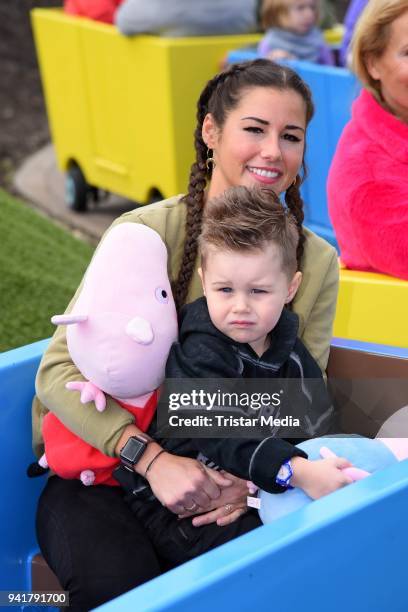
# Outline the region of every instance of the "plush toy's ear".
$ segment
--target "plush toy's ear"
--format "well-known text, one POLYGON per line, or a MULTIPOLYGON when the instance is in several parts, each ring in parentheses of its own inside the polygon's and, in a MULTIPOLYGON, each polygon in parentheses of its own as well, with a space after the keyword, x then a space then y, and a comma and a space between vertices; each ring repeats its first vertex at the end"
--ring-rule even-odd
POLYGON ((349 468, 345 468, 341 471, 344 473, 348 476, 354 481, 352 482, 358 481, 367 477, 371 475, 370 472, 355 467, 351 467, 349 468))
POLYGON ((84 322, 88 320, 88 315, 82 315, 68 314, 66 315, 56 315, 52 316, 51 321, 54 325, 67 325, 78 324, 84 322))
MULTIPOLYGON (((353 467, 343 468, 342 471, 354 481, 360 480, 370 475, 370 472, 351 466, 353 467)), ((322 458, 337 457, 337 455, 327 447, 323 446, 320 450, 320 455, 322 458)))

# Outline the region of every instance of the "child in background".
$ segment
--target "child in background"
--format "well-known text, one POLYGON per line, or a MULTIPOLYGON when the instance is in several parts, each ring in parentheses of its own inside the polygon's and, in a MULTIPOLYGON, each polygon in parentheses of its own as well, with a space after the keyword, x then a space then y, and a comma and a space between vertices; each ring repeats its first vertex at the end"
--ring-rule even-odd
POLYGON ((317 26, 319 19, 319 11, 318 0, 263 0, 261 11, 261 19, 262 27, 266 30, 263 38, 259 44, 258 51, 261 56, 275 61, 281 59, 297 59, 329 65, 334 65, 334 57, 325 42, 322 33, 317 26))

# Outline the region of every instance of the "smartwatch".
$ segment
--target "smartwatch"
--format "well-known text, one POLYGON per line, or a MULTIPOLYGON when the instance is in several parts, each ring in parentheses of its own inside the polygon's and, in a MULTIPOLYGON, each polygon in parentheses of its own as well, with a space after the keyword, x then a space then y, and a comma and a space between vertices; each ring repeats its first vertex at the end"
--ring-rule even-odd
POLYGON ((130 471, 134 472, 134 467, 142 457, 149 443, 153 441, 153 439, 146 435, 142 434, 138 434, 129 438, 121 450, 119 456, 120 460, 124 467, 130 471))
POLYGON ((290 484, 290 480, 293 474, 292 466, 290 460, 286 460, 281 466, 277 474, 276 479, 276 484, 277 484, 288 489, 294 489, 290 484))

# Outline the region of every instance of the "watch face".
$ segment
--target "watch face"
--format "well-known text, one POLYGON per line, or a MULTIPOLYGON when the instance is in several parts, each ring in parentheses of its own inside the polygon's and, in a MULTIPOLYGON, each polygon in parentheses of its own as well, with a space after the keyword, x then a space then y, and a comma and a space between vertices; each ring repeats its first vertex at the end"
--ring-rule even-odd
POLYGON ((146 443, 140 441, 133 437, 130 437, 123 448, 120 454, 121 459, 132 464, 136 463, 140 457, 146 447, 146 443))
POLYGON ((290 461, 288 460, 281 466, 276 477, 276 483, 280 485, 288 488, 292 488, 289 483, 292 476, 293 472, 290 461))
POLYGON ((280 480, 286 481, 292 475, 289 466, 285 463, 279 470, 278 475, 277 475, 280 480))

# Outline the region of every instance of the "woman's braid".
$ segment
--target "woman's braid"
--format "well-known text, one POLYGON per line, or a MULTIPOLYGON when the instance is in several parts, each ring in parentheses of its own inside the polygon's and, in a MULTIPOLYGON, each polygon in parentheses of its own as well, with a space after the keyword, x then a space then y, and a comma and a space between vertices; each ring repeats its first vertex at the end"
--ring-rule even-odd
POLYGON ((242 71, 241 65, 234 65, 229 70, 220 73, 210 80, 199 98, 197 110, 197 124, 194 136, 195 140, 196 159, 191 168, 187 194, 183 198, 187 209, 185 231, 186 235, 181 265, 176 283, 174 287, 174 298, 178 310, 185 303, 189 286, 195 267, 198 249, 198 240, 201 230, 204 201, 204 193, 207 182, 211 176, 212 169, 207 167, 206 163, 207 155, 207 149, 202 137, 202 127, 205 116, 211 110, 211 99, 221 84, 225 83, 230 77, 242 71))
POLYGON ((297 250, 297 259, 298 269, 301 270, 301 265, 304 248, 305 236, 303 230, 304 213, 303 206, 303 201, 301 197, 299 188, 302 181, 298 174, 294 183, 286 190, 285 199, 286 204, 289 210, 295 219, 298 227, 299 235, 299 240, 297 250))
POLYGON ((185 302, 187 296, 189 284, 194 271, 198 248, 198 239, 201 229, 202 216, 204 203, 204 192, 207 180, 206 161, 206 147, 197 140, 197 129, 195 138, 197 157, 196 162, 192 165, 188 189, 188 193, 183 198, 187 208, 186 217, 185 233, 186 235, 181 265, 176 283, 174 289, 174 298, 178 310, 185 302))

